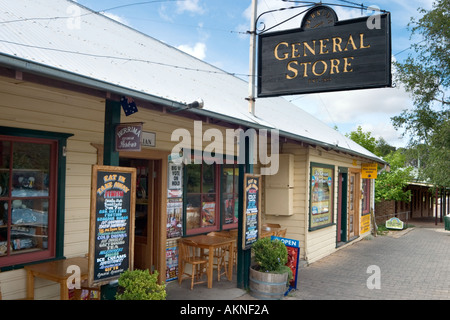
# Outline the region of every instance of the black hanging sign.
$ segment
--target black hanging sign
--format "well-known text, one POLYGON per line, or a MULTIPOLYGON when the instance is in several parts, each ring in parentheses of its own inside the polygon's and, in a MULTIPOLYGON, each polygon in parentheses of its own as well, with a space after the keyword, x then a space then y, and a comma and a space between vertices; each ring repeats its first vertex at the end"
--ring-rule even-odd
POLYGON ((337 16, 331 8, 324 6, 316 6, 306 13, 301 28, 263 34, 259 35, 258 44, 258 97, 264 97, 345 90, 387 87, 392 86, 391 73, 391 46, 390 13, 341 21, 337 21, 337 16))
POLYGON ((90 229, 89 256, 89 286, 107 283, 118 278, 121 273, 129 269, 133 270, 134 227, 136 183, 136 168, 101 166, 94 165, 92 171, 90 229))

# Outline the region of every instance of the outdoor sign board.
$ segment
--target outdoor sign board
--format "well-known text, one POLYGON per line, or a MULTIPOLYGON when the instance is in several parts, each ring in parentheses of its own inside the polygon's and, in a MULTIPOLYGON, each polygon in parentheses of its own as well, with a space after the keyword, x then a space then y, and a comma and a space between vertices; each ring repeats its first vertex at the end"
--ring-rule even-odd
POLYGON ((377 169, 378 171, 377 163, 363 163, 362 165, 361 163, 362 175, 362 179, 376 179, 377 177, 377 169))
POLYGON ((297 283, 298 265, 300 253, 300 244, 299 240, 284 238, 275 236, 271 236, 271 240, 278 240, 282 241, 285 245, 287 249, 288 253, 288 261, 286 265, 292 270, 293 278, 289 282, 289 291, 293 289, 297 289, 297 283))
POLYGON ((390 14, 386 13, 380 15, 339 21, 331 8, 324 6, 314 7, 306 13, 301 28, 261 34, 258 37, 258 97, 264 97, 358 89, 385 87, 392 87, 391 70, 391 47, 390 14), (380 19, 374 24, 368 23, 368 19, 380 19), (321 19, 326 18, 319 22, 311 22, 312 18, 321 19))
POLYGON ((122 272, 133 269, 134 227, 136 182, 136 168, 130 168, 94 165, 92 169, 91 196, 89 251, 89 286, 107 283, 118 278, 122 272))
POLYGON ((260 231, 260 221, 261 217, 260 206, 260 200, 261 176, 254 174, 245 174, 244 179, 244 195, 243 234, 243 239, 242 243, 243 249, 249 249, 254 242, 259 239, 260 231))
POLYGON ((394 217, 387 220, 385 224, 386 228, 391 229, 395 229, 402 230, 404 227, 404 223, 398 218, 394 217))
POLYGON ((116 151, 141 151, 141 143, 142 123, 121 123, 116 126, 115 135, 116 133, 116 148, 115 146, 116 151))

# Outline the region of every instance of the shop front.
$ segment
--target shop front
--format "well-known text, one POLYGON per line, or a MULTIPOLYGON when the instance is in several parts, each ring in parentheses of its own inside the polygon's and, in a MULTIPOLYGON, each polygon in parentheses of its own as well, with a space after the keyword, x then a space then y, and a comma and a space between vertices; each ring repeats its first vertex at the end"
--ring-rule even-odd
MULTIPOLYGON (((363 163, 383 161, 339 133, 282 98, 257 100, 256 116, 248 112, 247 85, 240 79, 98 14, 85 14, 81 29, 66 30, 63 22, 58 20, 51 24, 29 24, 27 18, 13 26, 24 34, 43 33, 55 43, 77 52, 87 44, 99 55, 86 57, 82 64, 61 54, 43 55, 36 42, 32 57, 21 47, 14 47, 14 55, 5 48, 0 54, 0 275, 0 286, 3 299, 24 298, 27 294, 27 272, 24 266, 74 258, 85 258, 89 255, 92 169, 94 165, 116 166, 136 169, 134 249, 134 267, 159 272, 161 283, 178 278, 178 240, 220 231, 237 234, 237 286, 245 286, 250 260, 250 249, 242 246, 244 198, 244 174, 249 173, 260 174, 261 223, 275 223, 287 230, 286 237, 300 241, 300 259, 309 263, 334 252, 338 242, 347 242, 370 232, 363 225, 362 211, 373 206, 373 202, 362 203, 360 170, 363 163), (117 151, 116 126, 128 123, 141 124, 141 148, 117 151), (168 71, 168 65, 146 64, 131 60, 124 65, 109 57, 112 50, 124 50, 122 55, 145 53, 143 58, 186 66, 168 71), (61 37, 61 29, 69 33, 75 41, 67 43, 67 36, 61 37), (205 103, 192 103, 201 96, 205 103), (104 30, 109 30, 109 37, 104 37, 104 30)), ((47 279, 35 279, 32 290, 36 299, 53 299, 61 295, 58 285, 47 279)), ((64 16, 63 7, 30 1, 25 14, 31 18, 44 11, 55 16, 64 16)), ((11 2, 3 20, 12 19, 8 12, 23 11, 11 2)), ((364 199, 371 199, 374 190, 368 189, 364 192, 364 199)), ((59 0, 64 4, 75 5, 71 1, 59 0)), ((132 147, 134 143, 124 142, 124 146, 132 147)))

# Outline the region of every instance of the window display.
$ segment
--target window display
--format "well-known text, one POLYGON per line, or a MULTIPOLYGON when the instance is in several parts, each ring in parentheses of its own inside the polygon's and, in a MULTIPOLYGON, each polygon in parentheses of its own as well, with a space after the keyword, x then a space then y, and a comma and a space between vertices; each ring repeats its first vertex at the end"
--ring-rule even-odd
POLYGON ((0 140, 0 265, 4 265, 4 259, 18 255, 45 251, 49 249, 50 225, 51 221, 53 197, 56 172, 52 168, 55 163, 56 143, 36 140, 23 141, 17 138, 0 140))

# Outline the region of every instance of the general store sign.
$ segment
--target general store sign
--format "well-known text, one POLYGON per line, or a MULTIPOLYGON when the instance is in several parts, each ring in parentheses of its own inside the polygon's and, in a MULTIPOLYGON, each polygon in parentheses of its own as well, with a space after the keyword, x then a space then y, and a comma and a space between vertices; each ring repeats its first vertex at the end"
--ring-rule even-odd
MULTIPOLYGON (((325 26, 323 22, 305 27, 278 32, 259 34, 258 57, 258 96, 263 97, 333 91, 385 87, 391 87, 391 47, 390 14, 386 13, 374 17, 380 21, 374 26, 368 24, 368 17, 339 21, 325 20, 325 22, 331 21, 331 25, 325 26)), ((321 6, 330 11, 329 7, 321 6)))

